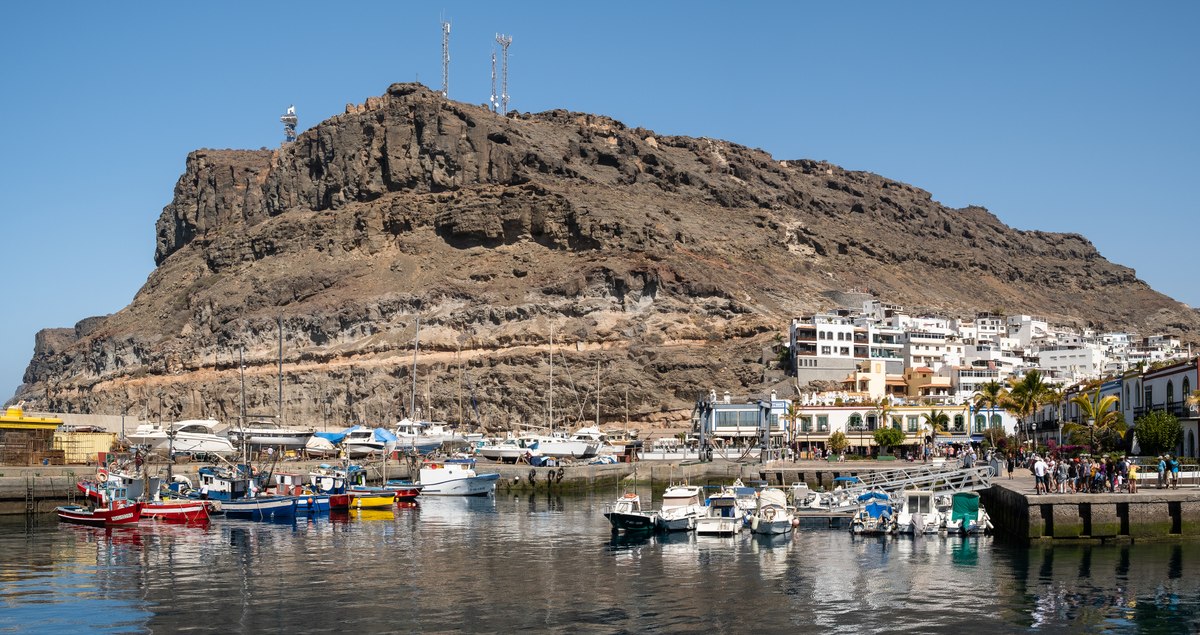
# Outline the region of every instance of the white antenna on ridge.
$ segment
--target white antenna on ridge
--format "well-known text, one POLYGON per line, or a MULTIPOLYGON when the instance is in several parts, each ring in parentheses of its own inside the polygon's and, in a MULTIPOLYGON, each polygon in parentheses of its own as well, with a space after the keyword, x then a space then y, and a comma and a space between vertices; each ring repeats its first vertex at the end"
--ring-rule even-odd
POLYGON ((448 98, 448 77, 450 56, 449 53, 449 39, 451 27, 451 23, 443 19, 441 23, 442 29, 442 73, 443 79, 441 92, 444 97, 448 98))
POLYGON ((280 117, 280 121, 284 124, 285 142, 294 142, 296 138, 296 128, 298 123, 298 119, 295 113, 295 109, 294 105, 290 105, 284 115, 280 117))
POLYGON ((494 114, 498 109, 498 103, 496 91, 496 55, 494 46, 491 52, 491 96, 489 102, 491 110, 494 114))
POLYGON ((500 44, 502 51, 502 89, 500 97, 502 115, 507 113, 509 98, 507 89, 508 71, 508 48, 512 41, 512 37, 497 33, 496 38, 497 43, 500 44))

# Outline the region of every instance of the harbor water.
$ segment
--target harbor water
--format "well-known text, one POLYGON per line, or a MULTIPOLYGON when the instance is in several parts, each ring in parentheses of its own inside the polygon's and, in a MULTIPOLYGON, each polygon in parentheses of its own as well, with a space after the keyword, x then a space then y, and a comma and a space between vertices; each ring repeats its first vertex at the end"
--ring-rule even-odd
POLYGON ((0 632, 216 633, 543 632, 583 633, 796 632, 822 633, 1107 632, 1194 633, 1200 631, 1200 544, 1010 546, 985 538, 909 537, 861 538, 842 530, 808 528, 780 537, 612 536, 601 510, 615 492, 582 497, 433 498, 408 507, 276 524, 214 519, 206 528, 152 524, 108 530, 58 524, 53 515, 0 520, 0 632))

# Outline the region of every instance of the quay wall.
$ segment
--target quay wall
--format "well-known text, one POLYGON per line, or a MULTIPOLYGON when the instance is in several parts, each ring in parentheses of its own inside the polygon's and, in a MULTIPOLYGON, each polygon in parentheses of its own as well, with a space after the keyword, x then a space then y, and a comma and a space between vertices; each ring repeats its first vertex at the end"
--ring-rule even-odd
POLYGON ((1096 542, 1187 539, 1200 538, 1200 490, 1193 488, 1172 490, 1144 489, 1135 494, 1121 493, 1037 494, 1006 484, 996 484, 981 493, 981 499, 998 534, 1017 541, 1057 541, 1064 540, 1096 542))

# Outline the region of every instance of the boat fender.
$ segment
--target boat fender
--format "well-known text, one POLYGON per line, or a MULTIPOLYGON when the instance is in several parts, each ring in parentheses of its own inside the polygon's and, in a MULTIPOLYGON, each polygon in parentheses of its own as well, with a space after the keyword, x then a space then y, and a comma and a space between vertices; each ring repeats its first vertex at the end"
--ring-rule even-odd
POLYGON ((556 482, 560 482, 563 480, 565 473, 564 467, 559 467, 555 475, 556 482))
POLYGON ((535 484, 536 476, 536 469, 534 468, 532 469, 531 469, 528 475, 528 478, 531 485, 535 484))

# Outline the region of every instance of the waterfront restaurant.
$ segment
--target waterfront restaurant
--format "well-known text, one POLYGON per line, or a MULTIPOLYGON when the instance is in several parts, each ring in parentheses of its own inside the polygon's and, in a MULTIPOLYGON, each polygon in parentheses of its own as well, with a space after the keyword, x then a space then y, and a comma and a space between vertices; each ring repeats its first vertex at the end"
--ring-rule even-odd
POLYGON ((778 398, 773 393, 769 400, 748 401, 744 403, 733 403, 728 391, 719 400, 714 389, 707 398, 698 402, 693 418, 695 430, 713 445, 731 447, 749 447, 759 442, 765 429, 768 435, 770 446, 780 448, 788 444, 788 431, 785 418, 789 402, 778 398))
POLYGON ((900 455, 910 452, 919 460, 921 448, 927 442, 941 445, 980 442, 988 425, 986 415, 981 414, 972 425, 971 410, 968 405, 899 405, 888 407, 888 423, 882 422, 882 414, 874 403, 864 402, 830 406, 816 405, 799 407, 792 428, 793 445, 805 457, 809 451, 822 451, 828 447, 829 436, 839 430, 845 435, 849 444, 848 453, 864 455, 875 455, 880 451, 874 440, 874 432, 884 425, 888 425, 905 433, 905 439, 901 444, 900 455), (934 438, 925 416, 935 410, 947 415, 948 426, 934 438))

